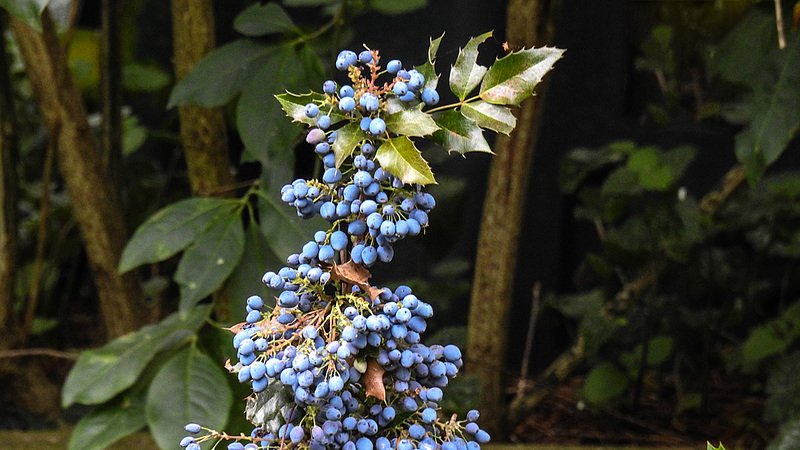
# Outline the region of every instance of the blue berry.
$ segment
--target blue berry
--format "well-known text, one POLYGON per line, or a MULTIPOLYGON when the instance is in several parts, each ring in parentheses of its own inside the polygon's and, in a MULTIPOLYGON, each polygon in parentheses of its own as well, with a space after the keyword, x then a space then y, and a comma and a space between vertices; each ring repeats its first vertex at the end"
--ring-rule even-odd
POLYGON ((340 89, 339 93, 341 98, 348 97, 353 97, 354 95, 354 90, 352 86, 348 85, 343 85, 340 89))
POLYGON ((373 56, 371 52, 367 50, 363 50, 365 51, 360 52, 358 56, 358 60, 362 63, 367 64, 371 63, 373 60, 373 56))
POLYGON ((326 80, 323 84, 323 92, 326 94, 331 95, 335 94, 336 90, 336 83, 332 80, 326 80))
POLYGON ((394 85, 392 89, 394 93, 398 96, 402 96, 406 94, 408 91, 408 86, 405 82, 399 81, 394 84, 394 85))
POLYGON ((314 118, 318 116, 319 112, 319 108, 316 104, 312 103, 307 103, 309 104, 306 104, 304 109, 306 117, 310 118, 314 118))
POLYGON ((400 60, 395 59, 390 61, 386 64, 386 69, 389 74, 397 74, 400 69, 402 69, 402 64, 400 60))
POLYGON ((369 131, 374 135, 381 135, 385 133, 386 129, 386 125, 384 120, 380 118, 376 118, 371 121, 369 127, 369 131))
POLYGON ((324 130, 330 127, 331 123, 331 118, 327 115, 321 115, 317 118, 316 123, 319 128, 324 130))
POLYGON ((190 423, 186 425, 185 425, 184 429, 188 432, 192 434, 196 434, 200 432, 201 431, 201 427, 199 424, 195 423, 190 423))
POLYGON ((421 94, 421 99, 426 105, 431 106, 438 104, 439 100, 439 96, 438 92, 434 89, 430 88, 425 88, 421 94))
POLYGON ((340 99, 339 104, 339 109, 342 111, 346 112, 350 112, 354 110, 355 108, 355 100, 351 97, 344 97, 340 99))

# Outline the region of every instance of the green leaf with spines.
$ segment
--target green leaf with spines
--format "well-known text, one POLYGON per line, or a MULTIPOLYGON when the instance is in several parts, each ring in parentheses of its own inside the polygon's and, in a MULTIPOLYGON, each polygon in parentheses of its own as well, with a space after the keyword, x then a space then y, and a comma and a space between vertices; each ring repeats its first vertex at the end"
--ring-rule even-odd
MULTIPOLYGON (((305 105, 312 102, 318 105, 324 103, 326 99, 326 95, 321 93, 313 92, 305 94, 295 94, 287 92, 275 96, 287 116, 293 119, 293 122, 297 122, 312 126, 316 125, 317 118, 310 118, 305 115, 305 105)), ((346 120, 348 116, 340 111, 337 107, 333 107, 328 111, 320 108, 320 114, 327 114, 331 119, 331 123, 334 124, 340 121, 346 120)))
POLYGON ((290 33, 299 34, 300 30, 294 23, 288 14, 276 3, 268 3, 263 5, 256 3, 245 9, 235 18, 233 26, 236 31, 247 36, 255 37, 281 33, 290 33))
POLYGON ((431 139, 443 147, 449 152, 457 152, 463 154, 474 151, 492 153, 491 148, 483 135, 482 129, 477 124, 474 120, 455 110, 447 110, 433 114, 433 118, 440 129, 432 134, 431 139))
POLYGON ((786 49, 773 48, 761 61, 760 70, 756 75, 752 85, 753 91, 748 98, 747 106, 751 120, 750 124, 735 137, 735 151, 738 159, 744 163, 749 183, 754 184, 759 180, 765 169, 779 158, 800 127, 800 49, 800 31, 793 31, 788 37, 786 49))
POLYGON ((461 108, 463 115, 472 119, 476 122, 479 127, 486 128, 496 132, 508 135, 516 127, 516 119, 509 107, 488 103, 482 100, 477 100, 463 104, 461 108))
POLYGON ((199 301, 216 290, 240 262, 244 247, 244 232, 240 210, 231 214, 221 217, 204 230, 184 253, 173 278, 180 286, 180 295, 179 310, 184 311, 190 310, 199 301))
POLYGON ((406 14, 423 8, 428 5, 428 0, 405 0, 401 1, 393 0, 370 0, 369 5, 372 9, 384 14, 406 14))
POLYGON ((396 177, 400 178, 404 183, 425 185, 436 183, 434 176, 428 164, 422 157, 420 152, 409 138, 405 136, 398 136, 385 141, 381 144, 376 153, 375 158, 380 164, 383 169, 389 171, 396 177))
POLYGON ((193 344, 174 356, 162 366, 151 383, 147 394, 146 417, 151 433, 161 448, 172 448, 187 432, 182 428, 188 423, 199 423, 211 429, 221 429, 225 426, 233 399, 231 391, 227 384, 226 375, 218 362, 213 360, 193 344))
POLYGON ((429 114, 421 111, 422 104, 415 107, 407 108, 402 109, 396 113, 385 116, 386 129, 390 132, 398 135, 415 136, 421 137, 432 134, 439 128, 429 114))
POLYGON ((253 76, 255 71, 271 58, 275 47, 250 39, 239 39, 215 49, 198 62, 190 72, 174 86, 167 105, 168 109, 175 106, 188 105, 195 105, 207 107, 221 106, 227 103, 240 93, 253 76))
POLYGON ((0 9, 4 9, 12 15, 38 31, 42 31, 41 20, 42 13, 50 2, 50 0, 0 0, 0 9))
POLYGON ((193 309, 187 314, 174 313, 156 325, 148 325, 135 332, 124 335, 99 348, 84 351, 70 372, 62 389, 62 406, 66 408, 74 403, 91 404, 101 404, 132 386, 147 365, 157 353, 169 346, 174 345, 176 340, 189 335, 200 327, 205 321, 210 311, 210 307, 204 306, 193 309))
POLYGON ((564 50, 549 47, 526 49, 511 53, 495 61, 484 76, 480 88, 480 97, 489 103, 507 105, 517 105, 523 100, 533 95, 536 86, 557 60, 561 58, 564 50))
POLYGON ((335 166, 340 167, 343 162, 352 155, 358 145, 368 137, 360 128, 359 123, 350 123, 337 130, 337 134, 332 149, 335 155, 335 166))
POLYGON ((238 200, 208 198, 191 198, 171 204, 157 212, 138 227, 122 254, 118 269, 121 274, 133 268, 143 264, 162 261, 185 249, 212 223, 219 218, 229 213, 239 206, 238 200))
POLYGON ((479 36, 472 38, 458 54, 455 64, 452 66, 449 79, 450 89, 456 95, 459 100, 463 101, 467 96, 471 92, 478 86, 488 69, 487 67, 477 64, 478 46, 487 39, 492 36, 492 30, 479 36))
POLYGON ((133 388, 133 392, 122 394, 112 401, 97 408, 85 416, 75 425, 68 446, 68 450, 103 450, 118 440, 143 428, 147 425, 145 417, 145 390, 133 388))
POLYGON ((438 85, 439 76, 436 72, 435 67, 435 60, 443 35, 438 38, 430 40, 427 56, 427 61, 424 63, 415 67, 415 69, 423 75, 425 79, 425 84, 422 88, 427 88, 436 89, 438 85))
MULTIPOLYGON (((289 91, 301 91, 310 86, 321 85, 324 73, 319 57, 305 44, 280 43, 271 45, 271 50, 245 85, 236 107, 236 124, 245 147, 242 161, 258 161, 265 165, 270 165, 277 154, 283 156, 295 145, 302 130, 298 126, 286 124, 283 110, 280 103, 275 101, 274 96, 289 91)), ((285 160, 291 164, 294 160, 285 160)))

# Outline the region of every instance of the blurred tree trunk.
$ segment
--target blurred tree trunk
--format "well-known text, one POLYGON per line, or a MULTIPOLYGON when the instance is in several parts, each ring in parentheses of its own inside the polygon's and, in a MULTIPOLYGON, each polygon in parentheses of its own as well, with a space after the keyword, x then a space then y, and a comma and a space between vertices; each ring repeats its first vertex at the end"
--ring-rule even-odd
MULTIPOLYGON (((222 195, 229 196, 233 194, 232 188, 235 181, 231 168, 227 146, 226 126, 223 108, 207 108, 187 105, 179 107, 181 139, 192 192, 194 196, 222 195)), ((180 80, 188 74, 198 61, 215 48, 215 41, 213 11, 211 0, 172 0, 174 56, 173 61, 176 79, 180 80)), ((215 293, 215 309, 218 320, 227 320, 229 313, 227 289, 223 287, 215 293)))
POLYGON ((18 153, 15 115, 10 70, 10 58, 6 51, 4 35, 7 28, 5 15, 0 12, 0 64, 0 331, 0 350, 13 344, 12 337, 15 331, 14 316, 16 276, 18 248, 17 229, 17 213, 18 189, 17 166, 18 153))
MULTIPOLYGON (((195 106, 181 106, 179 110, 181 129, 181 138, 193 195, 202 196, 217 193, 224 188, 229 188, 234 182, 227 150, 226 127, 223 110, 219 108, 206 108, 195 106)), ((185 77, 200 59, 215 48, 214 24, 211 0, 172 0, 174 52, 174 69, 177 80, 185 77)))
MULTIPOLYGON (((467 352, 469 372, 477 375, 481 381, 482 408, 492 413, 482 416, 481 427, 499 437, 504 435, 505 419, 507 408, 502 372, 505 365, 508 335, 507 330, 513 290, 519 237, 528 181, 545 96, 546 80, 537 89, 537 96, 523 102, 519 108, 517 127, 509 136, 499 136, 494 149, 496 153, 491 165, 480 230, 470 308, 467 352)), ((507 40, 512 51, 524 47, 540 46, 552 42, 555 5, 547 0, 510 0, 507 11, 507 40)))
POLYGON ((126 242, 126 235, 123 218, 115 194, 116 190, 103 166, 99 149, 88 123, 83 104, 68 67, 66 55, 47 10, 42 15, 42 33, 38 32, 12 16, 11 24, 50 138, 55 143, 60 172, 68 190, 74 213, 78 223, 99 294, 101 315, 108 337, 115 337, 140 328, 145 322, 147 305, 140 281, 134 271, 122 275, 117 272, 119 259, 126 242))

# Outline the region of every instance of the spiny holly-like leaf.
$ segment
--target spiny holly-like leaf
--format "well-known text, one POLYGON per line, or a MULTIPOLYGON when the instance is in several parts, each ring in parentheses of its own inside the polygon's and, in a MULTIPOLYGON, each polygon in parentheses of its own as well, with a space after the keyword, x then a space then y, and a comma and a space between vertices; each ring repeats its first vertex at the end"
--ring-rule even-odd
POLYGON ((369 358, 367 362, 367 369, 363 376, 365 387, 365 392, 367 397, 375 397, 384 403, 386 399, 386 390, 383 381, 383 376, 386 370, 373 358, 369 358))
MULTIPOLYGON (((300 95, 287 92, 275 96, 288 117, 292 118, 294 122, 303 123, 310 126, 316 125, 316 118, 310 118, 305 115, 305 105, 311 102, 320 103, 324 101, 326 97, 325 94, 313 92, 300 95)), ((332 124, 346 119, 346 115, 340 112, 338 108, 333 108, 331 112, 328 114, 331 118, 332 124)))
POLYGON ((420 152, 409 138, 405 136, 399 136, 386 141, 378 148, 375 159, 379 161, 382 168, 390 172, 395 176, 401 179, 404 183, 425 185, 428 184, 436 184, 434 176, 428 164, 422 157, 420 152))
POLYGON ((238 94, 269 55, 273 51, 273 47, 251 39, 239 39, 214 50, 197 63, 190 73, 176 84, 172 91, 167 105, 168 109, 178 105, 197 105, 207 107, 220 106, 225 104, 238 94))
POLYGON ((429 88, 436 89, 438 82, 439 76, 436 72, 434 66, 436 57, 443 35, 436 39, 432 39, 431 38, 427 57, 427 61, 423 64, 415 67, 425 78, 425 88, 429 88))
POLYGON ((480 87, 480 97, 487 102, 495 104, 506 104, 517 105, 523 100, 533 95, 534 88, 562 55, 564 50, 548 47, 527 49, 512 53, 496 61, 489 69, 484 77, 480 87))
POLYGON ((124 250, 120 261, 118 270, 121 274, 140 265, 165 260, 189 246, 211 223, 235 209, 238 204, 237 200, 209 198, 190 198, 172 204, 160 210, 139 226, 124 250))
POLYGON ((189 310, 200 300, 214 291, 230 274, 240 261, 244 246, 244 231, 239 211, 221 218, 208 227, 185 252, 178 266, 174 279, 180 286, 181 295, 179 308, 183 311, 189 310))
POLYGON ((135 332, 124 335, 99 348, 84 351, 66 379, 62 392, 62 406, 67 407, 74 403, 91 404, 103 403, 133 385, 144 368, 162 348, 165 343, 174 342, 174 338, 181 334, 187 334, 202 326, 211 308, 203 306, 193 309, 188 315, 174 313, 158 324, 146 326, 135 332))
POLYGON ((517 121, 509 107, 488 103, 481 100, 476 100, 463 105, 461 111, 464 115, 474 120, 479 127, 485 128, 508 135, 515 127, 517 121))
POLYGON ((262 5, 256 3, 247 8, 238 15, 234 21, 234 29, 240 33, 247 36, 262 36, 266 35, 286 32, 299 33, 299 30, 285 11, 276 3, 269 3, 262 5))
POLYGON ((366 134, 361 130, 358 123, 351 123, 338 129, 336 138, 332 148, 335 155, 335 161, 336 167, 340 167, 343 162, 349 157, 351 156, 355 149, 363 140, 367 138, 366 134))
POLYGON ((385 117, 386 128, 391 132, 398 135, 415 136, 425 136, 433 133, 439 128, 429 114, 421 112, 421 104, 416 107, 401 110, 385 117))
POLYGON ((455 63, 452 67, 449 80, 451 91, 457 96, 459 100, 464 100, 469 93, 477 87, 486 72, 488 68, 477 64, 478 46, 491 36, 492 32, 490 31, 479 36, 472 38, 460 52, 455 63))
POLYGON ((433 118, 440 129, 432 135, 432 140, 442 146, 449 152, 457 152, 462 154, 475 151, 492 153, 491 148, 484 138, 482 130, 473 119, 465 116, 459 111, 449 110, 434 114, 433 118))
POLYGON ((161 448, 172 448, 186 433, 182 427, 191 422, 199 423, 213 429, 219 429, 225 426, 233 399, 232 393, 227 384, 226 377, 219 364, 192 344, 175 355, 163 365, 151 383, 147 394, 146 417, 151 432, 161 448))

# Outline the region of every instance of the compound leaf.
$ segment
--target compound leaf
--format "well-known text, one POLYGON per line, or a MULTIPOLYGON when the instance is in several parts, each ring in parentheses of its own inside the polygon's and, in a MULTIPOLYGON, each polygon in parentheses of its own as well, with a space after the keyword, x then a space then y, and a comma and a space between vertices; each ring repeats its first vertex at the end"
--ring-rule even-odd
POLYGON ((263 5, 256 3, 242 11, 234 20, 234 29, 240 33, 247 36, 262 36, 272 34, 288 32, 299 33, 299 30, 285 11, 276 3, 268 3, 263 5))
POLYGON ((506 104, 517 105, 523 100, 533 95, 534 88, 562 55, 564 51, 560 49, 548 47, 526 49, 512 53, 496 61, 488 70, 482 81, 480 88, 480 97, 487 102, 495 104, 506 104))
POLYGON ((174 313, 158 324, 146 326, 135 332, 124 335, 99 348, 84 351, 67 377, 62 392, 62 404, 65 408, 75 403, 90 404, 103 403, 131 386, 148 363, 156 354, 166 346, 173 343, 179 337, 192 332, 201 326, 207 318, 210 308, 206 307, 198 307, 186 314, 174 313))
POLYGON ((191 345, 175 355, 162 366, 151 383, 148 391, 146 405, 146 416, 149 427, 155 439, 161 448, 172 448, 186 433, 183 428, 187 423, 198 423, 213 429, 220 429, 225 426, 233 398, 221 365, 202 352, 196 346, 191 345))
POLYGON ((511 111, 509 107, 488 103, 481 100, 476 100, 463 105, 461 110, 464 116, 468 117, 474 120, 479 127, 486 128, 496 132, 508 135, 516 125, 516 119, 511 111))
POLYGON ((191 198, 171 204, 157 212, 138 227, 122 254, 118 269, 121 274, 140 265, 164 260, 183 250, 188 246, 213 222, 223 216, 230 213, 239 203, 235 200, 210 198, 191 198))
POLYGON ((466 116, 459 111, 451 110, 435 113, 432 117, 441 130, 435 131, 430 139, 442 146, 449 152, 457 152, 462 154, 475 151, 492 153, 491 149, 484 136, 482 130, 473 119, 466 116))
POLYGON ((477 64, 478 46, 491 36, 492 32, 490 31, 479 36, 472 38, 459 53, 455 63, 452 67, 450 74, 449 82, 451 91, 457 96, 459 100, 464 100, 469 93, 477 87, 486 72, 488 68, 477 64))
POLYGON ((395 176, 400 178, 404 183, 425 185, 435 183, 433 174, 428 164, 422 157, 420 152, 409 138, 405 136, 400 136, 387 140, 378 148, 375 158, 380 162, 381 167, 390 172, 395 176))
POLYGON ((244 248, 244 231, 239 211, 219 218, 203 231, 185 252, 177 268, 174 279, 180 286, 180 302, 179 309, 183 311, 190 309, 200 300, 214 291, 230 274, 239 262, 244 248))

